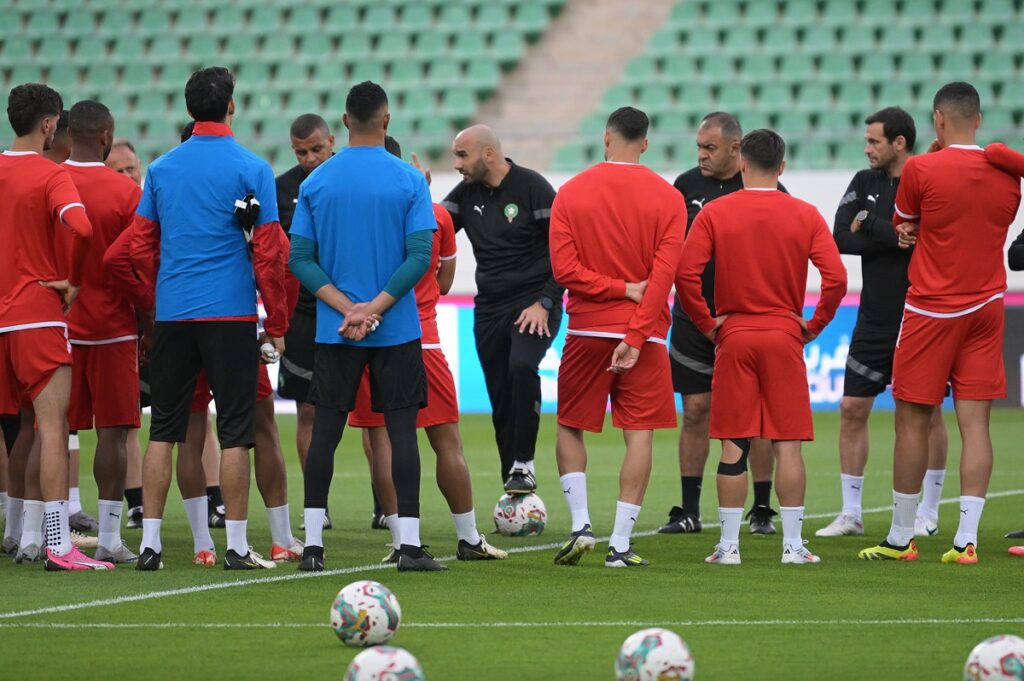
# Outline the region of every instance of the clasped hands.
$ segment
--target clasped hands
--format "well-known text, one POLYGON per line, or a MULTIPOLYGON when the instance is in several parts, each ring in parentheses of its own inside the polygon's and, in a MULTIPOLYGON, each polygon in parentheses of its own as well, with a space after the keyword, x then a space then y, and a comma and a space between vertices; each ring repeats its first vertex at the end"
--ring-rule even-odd
POLYGON ((353 341, 361 341, 368 335, 378 328, 382 319, 381 314, 371 311, 369 303, 355 303, 344 316, 344 320, 338 331, 339 335, 353 341))

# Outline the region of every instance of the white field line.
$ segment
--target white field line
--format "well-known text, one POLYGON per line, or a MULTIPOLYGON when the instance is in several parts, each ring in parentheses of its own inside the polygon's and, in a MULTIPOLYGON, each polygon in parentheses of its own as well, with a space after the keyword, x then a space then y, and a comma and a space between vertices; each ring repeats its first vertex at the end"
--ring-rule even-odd
MULTIPOLYGON (((1016 624, 1024 623, 1024 617, 1008 618, 918 618, 896 619, 820 619, 710 620, 648 621, 625 621, 497 622, 410 622, 401 624, 401 628, 445 629, 528 628, 556 628, 573 627, 596 628, 633 627, 639 628, 654 627, 762 626, 888 626, 1016 624)), ((212 623, 190 622, 136 623, 61 623, 39 622, 0 622, 0 629, 114 629, 118 630, 161 629, 325 629, 329 626, 324 623, 212 623)))
MULTIPOLYGON (((334 576, 395 569, 391 564, 366 564, 358 566, 328 570, 312 573, 298 572, 230 581, 219 582, 129 595, 111 598, 16 611, 0 612, 0 620, 66 612, 84 609, 117 605, 134 602, 194 594, 202 592, 303 579, 334 576)), ((562 541, 545 544, 512 548, 507 551, 511 554, 544 551, 560 548, 562 541)), ((988 493, 987 499, 1023 495, 1024 488, 988 493)), ((873 514, 892 510, 890 505, 863 509, 862 514, 873 514)), ((836 516, 836 512, 805 515, 805 520, 829 518, 836 516)), ((633 537, 647 537, 657 534, 657 529, 634 533, 633 537)), ((941 500, 940 505, 959 503, 958 496, 941 500)), ((441 562, 455 560, 454 554, 437 558, 441 562)), ((609 537, 600 537, 597 541, 608 541, 609 537)))

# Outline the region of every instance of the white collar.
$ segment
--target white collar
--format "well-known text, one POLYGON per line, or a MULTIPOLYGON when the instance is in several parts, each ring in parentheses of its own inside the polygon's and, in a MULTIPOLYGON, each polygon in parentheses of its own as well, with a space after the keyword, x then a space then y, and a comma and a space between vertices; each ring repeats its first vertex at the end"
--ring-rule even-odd
POLYGON ((982 150, 982 148, 976 144, 974 145, 951 144, 946 148, 952 148, 970 150, 982 150))
POLYGON ((627 162, 613 161, 604 161, 603 163, 615 165, 628 166, 637 166, 642 164, 636 163, 627 162))
POLYGON ((1 153, 5 156, 10 156, 15 157, 22 156, 35 155, 39 155, 34 151, 17 151, 5 150, 1 153))
POLYGON ((74 161, 68 158, 63 164, 76 167, 105 167, 105 164, 102 162, 84 162, 74 161))
POLYGON ((778 191, 778 189, 776 188, 760 188, 762 187, 755 188, 751 187, 753 188, 743 188, 749 191, 756 191, 769 192, 778 191))

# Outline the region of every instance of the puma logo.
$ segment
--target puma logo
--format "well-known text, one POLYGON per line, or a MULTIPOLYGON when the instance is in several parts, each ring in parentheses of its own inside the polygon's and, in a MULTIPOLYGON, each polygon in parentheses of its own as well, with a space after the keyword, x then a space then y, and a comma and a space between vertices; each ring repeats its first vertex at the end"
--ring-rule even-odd
POLYGON ((699 208, 697 209, 702 209, 703 205, 707 198, 703 198, 699 200, 691 200, 691 204, 695 205, 699 208))
POLYGON ((960 509, 960 513, 963 515, 967 515, 968 513, 968 509, 960 509))
POLYGON ((484 212, 484 207, 485 206, 481 205, 479 206, 475 206, 472 208, 482 216, 484 212))

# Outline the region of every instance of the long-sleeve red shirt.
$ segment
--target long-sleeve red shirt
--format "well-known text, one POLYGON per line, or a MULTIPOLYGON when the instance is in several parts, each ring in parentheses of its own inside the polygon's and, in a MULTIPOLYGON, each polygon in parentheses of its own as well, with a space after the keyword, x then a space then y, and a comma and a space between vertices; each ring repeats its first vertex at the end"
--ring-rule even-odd
POLYGON ((700 276, 709 260, 715 258, 715 300, 718 315, 730 315, 718 337, 735 329, 782 329, 800 335, 797 318, 802 316, 809 259, 821 273, 821 297, 807 328, 816 335, 831 321, 846 291, 847 276, 834 240, 825 221, 814 206, 777 190, 757 190, 745 189, 709 202, 698 215, 686 239, 676 279, 676 287, 683 307, 700 330, 706 334, 714 328, 715 323, 701 294, 700 276))
POLYGON ((667 301, 682 246, 686 223, 684 198, 669 183, 645 166, 635 164, 601 163, 576 176, 560 189, 553 204, 549 234, 553 273, 557 282, 568 289, 569 332, 584 335, 622 338, 632 347, 639 348, 648 339, 664 340, 671 320, 667 301), (648 281, 648 287, 639 305, 625 297, 625 283, 648 281))

